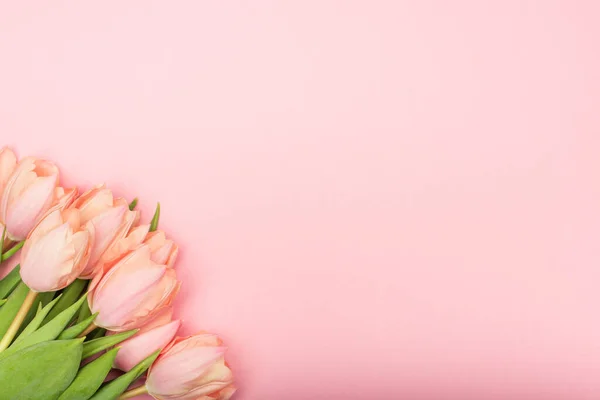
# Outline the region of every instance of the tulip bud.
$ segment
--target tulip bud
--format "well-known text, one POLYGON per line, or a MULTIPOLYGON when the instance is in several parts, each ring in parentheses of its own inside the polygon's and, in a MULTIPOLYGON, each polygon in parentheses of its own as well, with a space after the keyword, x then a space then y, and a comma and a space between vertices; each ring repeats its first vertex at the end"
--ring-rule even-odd
POLYGON ((115 360, 114 367, 124 371, 128 371, 151 354, 166 347, 172 341, 180 326, 182 321, 175 320, 161 326, 155 327, 142 327, 138 333, 130 339, 123 342, 119 345, 120 350, 115 360))
POLYGON ((87 267, 82 272, 81 279, 92 279, 101 267, 100 260, 104 253, 120 240, 126 236, 138 216, 138 212, 129 210, 127 202, 121 198, 115 200, 111 191, 100 185, 85 193, 76 200, 73 206, 81 210, 81 223, 92 226, 95 233, 95 239, 92 248, 89 262, 87 267))
POLYGON ((222 346, 222 341, 215 335, 204 333, 185 338, 176 338, 169 347, 165 349, 150 369, 146 383, 146 390, 157 400, 190 400, 195 399, 218 400, 229 400, 235 391, 232 373, 225 361, 224 356, 226 348, 222 346))
POLYGON ((122 331, 140 327, 150 320, 164 308, 170 306, 180 286, 174 270, 162 264, 158 264, 152 261, 150 247, 144 244, 128 254, 119 261, 103 275, 99 274, 95 277, 90 286, 89 305, 92 313, 98 313, 95 324, 112 331, 122 331))
POLYGON ((91 247, 93 240, 93 230, 82 226, 80 220, 79 210, 75 208, 62 210, 59 205, 53 208, 38 224, 29 235, 22 250, 21 271, 21 277, 28 287, 37 292, 47 292, 63 289, 74 281, 85 267, 89 259, 91 247))
MULTIPOLYGON (((8 239, 16 241, 20 241, 26 238, 29 233, 40 219, 52 206, 55 199, 55 192, 59 179, 59 170, 52 162, 29 157, 20 162, 5 185, 0 204, 0 219, 6 227, 8 239)), ((12 164, 12 158, 9 154, 6 159, 9 159, 8 164, 12 164)))

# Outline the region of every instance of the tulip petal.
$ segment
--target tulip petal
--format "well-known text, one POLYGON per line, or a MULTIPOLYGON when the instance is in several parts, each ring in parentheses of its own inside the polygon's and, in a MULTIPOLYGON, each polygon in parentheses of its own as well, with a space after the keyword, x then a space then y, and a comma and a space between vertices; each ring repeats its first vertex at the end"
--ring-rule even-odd
POLYGON ((7 148, 3 148, 0 152, 0 198, 2 195, 2 193, 9 179, 13 172, 16 168, 17 164, 17 157, 11 149, 7 148))
MULTIPOLYGON (((63 222, 60 210, 54 209, 49 211, 46 215, 37 225, 34 229, 29 236, 28 241, 44 235, 61 225, 63 222)), ((27 243, 26 241, 25 247, 27 247, 27 243)))
POLYGON ((140 333, 124 342, 120 345, 121 349, 115 361, 115 367, 124 371, 128 371, 145 358, 157 350, 163 349, 173 338, 180 326, 181 322, 177 320, 164 325, 142 333, 140 333))
POLYGON ((40 237, 36 238, 34 243, 29 247, 23 257, 21 267, 21 276, 24 282, 33 290, 40 292, 44 292, 58 290, 53 285, 71 272, 71 263, 69 262, 75 255, 75 249, 71 246, 66 246, 69 236, 71 236, 71 227, 66 223, 40 237))
POLYGON ((104 187, 104 185, 99 185, 81 195, 74 203, 74 207, 80 209, 82 216, 82 223, 86 223, 96 216, 104 212, 113 206, 113 197, 112 192, 104 187))
POLYGON ((116 235, 122 224, 126 209, 122 206, 117 208, 110 208, 101 214, 89 221, 94 227, 96 234, 96 240, 93 245, 91 259, 90 258, 91 264, 95 264, 100 258, 114 240, 116 235))
POLYGON ((173 307, 170 305, 155 310, 155 311, 150 319, 146 321, 142 327, 140 327, 140 334, 169 323, 173 318, 173 307))
MULTIPOLYGON (((154 285, 161 280, 165 273, 167 267, 155 265, 157 266, 128 271, 125 279, 120 279, 110 284, 99 285, 91 308, 92 312, 99 312, 96 324, 103 327, 109 328, 121 326, 124 321, 138 305, 137 298, 142 296, 146 296, 148 290, 154 285)), ((107 275, 108 280, 112 278, 107 275)), ((122 273, 117 275, 126 275, 122 273)))
MULTIPOLYGON (((226 348, 220 347, 205 347, 193 348, 193 347, 172 357, 169 352, 161 357, 160 361, 153 366, 146 383, 150 393, 177 394, 183 394, 200 387, 206 385, 208 381, 197 383, 203 379, 203 375, 211 371, 211 369, 218 361, 223 359, 226 348)), ((213 379, 216 376, 221 385, 213 391, 226 387, 230 382, 230 372, 227 367, 227 371, 223 371, 219 370, 216 374, 212 374, 213 379), (222 377, 225 381, 221 381, 222 377)), ((199 394, 205 394, 211 392, 203 392, 199 394)))
POLYGON ((126 254, 138 247, 142 244, 149 230, 149 225, 142 225, 132 229, 127 236, 119 240, 104 253, 102 257, 101 262, 105 273, 117 261, 126 254))
POLYGON ((53 193, 57 183, 58 175, 46 177, 39 177, 19 196, 19 201, 15 201, 9 209, 5 221, 6 224, 9 229, 10 238, 13 240, 24 240, 45 211, 50 207, 53 197, 53 193))
POLYGON ((55 190, 55 201, 58 208, 62 210, 71 205, 75 199, 78 193, 78 188, 73 188, 65 190, 63 187, 57 187, 55 190))

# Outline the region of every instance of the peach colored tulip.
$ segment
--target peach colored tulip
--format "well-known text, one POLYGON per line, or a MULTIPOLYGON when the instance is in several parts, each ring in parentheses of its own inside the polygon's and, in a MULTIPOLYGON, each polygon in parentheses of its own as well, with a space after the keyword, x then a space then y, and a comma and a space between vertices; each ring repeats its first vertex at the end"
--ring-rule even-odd
POLYGON ((59 177, 59 170, 52 162, 29 157, 22 160, 17 166, 4 188, 0 205, 0 220, 5 224, 8 238, 17 241, 25 239, 29 233, 53 204, 55 200, 55 190, 58 185, 59 177))
POLYGON ((178 246, 171 240, 167 239, 165 233, 161 231, 154 231, 156 232, 149 233, 144 242, 149 245, 152 253, 152 260, 160 264, 164 264, 172 268, 173 266, 178 254, 178 246))
POLYGON ((127 202, 122 198, 114 199, 111 191, 100 185, 85 193, 74 202, 73 206, 81 210, 81 218, 82 224, 92 225, 95 233, 95 237, 88 265, 82 273, 81 278, 86 279, 94 278, 94 276, 102 266, 100 262, 102 255, 116 243, 126 236, 138 216, 138 212, 129 210, 127 202))
POLYGON ((148 326, 143 326, 137 334, 131 338, 118 345, 120 349, 114 363, 114 367, 124 371, 128 371, 145 358, 157 350, 165 348, 171 342, 180 326, 181 321, 175 320, 163 325, 154 327, 148 326))
POLYGON ((99 313, 95 321, 96 325, 114 331, 123 331, 140 327, 150 320, 165 307, 170 306, 180 286, 174 270, 162 264, 158 264, 151 260, 151 253, 149 245, 142 245, 135 250, 126 255, 104 274, 98 274, 91 283, 88 301, 92 313, 99 313))
POLYGON ((233 384, 233 375, 225 361, 224 356, 226 348, 222 346, 222 342, 216 335, 202 333, 185 338, 177 338, 161 354, 150 369, 146 383, 146 388, 153 397, 160 400, 229 400, 235 391, 233 384))
POLYGON ((93 232, 81 225, 79 209, 73 208, 62 210, 61 205, 57 205, 47 213, 30 234, 26 241, 22 251, 21 268, 21 277, 28 287, 37 292, 45 292, 59 290, 69 285, 78 277, 88 261, 93 240, 93 232))

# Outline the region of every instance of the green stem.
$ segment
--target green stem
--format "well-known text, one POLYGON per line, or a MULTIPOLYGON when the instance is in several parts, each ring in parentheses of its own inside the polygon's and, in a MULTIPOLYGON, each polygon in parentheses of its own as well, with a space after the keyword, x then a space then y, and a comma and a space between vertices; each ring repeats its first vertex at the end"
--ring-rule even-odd
POLYGON ((5 239, 6 233, 6 227, 4 227, 1 239, 0 240, 0 263, 3 259, 3 252, 5 239))
POLYGON ((95 325, 96 324, 92 322, 78 337, 78 338, 82 338, 85 337, 91 332, 98 327, 95 325))
POLYGON ((30 289, 17 314, 0 342, 0 352, 1 352, 7 349, 16 335, 23 321, 27 315, 38 293, 31 290, 30 289))
POLYGON ((125 400, 138 396, 143 395, 148 393, 148 391, 144 384, 143 386, 136 388, 128 391, 122 394, 118 399, 119 400, 125 400))
POLYGON ((11 257, 18 251, 22 248, 25 242, 26 241, 21 241, 14 246, 3 254, 2 255, 0 261, 1 262, 8 260, 11 257))

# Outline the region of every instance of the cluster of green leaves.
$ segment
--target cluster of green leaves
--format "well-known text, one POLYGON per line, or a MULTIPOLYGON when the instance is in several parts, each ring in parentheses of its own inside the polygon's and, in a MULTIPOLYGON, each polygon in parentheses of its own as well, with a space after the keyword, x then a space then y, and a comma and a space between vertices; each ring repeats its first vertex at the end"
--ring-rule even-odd
MULTIPOLYGON (((98 328, 89 333, 86 337, 80 337, 92 324, 96 316, 91 314, 87 306, 86 281, 78 280, 59 293, 39 293, 17 336, 6 350, 0 353, 0 384, 1 398, 16 400, 115 400, 136 380, 147 370, 158 355, 158 351, 148 357, 130 371, 111 381, 105 383, 119 349, 115 346, 135 334, 137 330, 130 331, 104 337, 105 331, 98 328), (107 351, 94 360, 82 366, 82 361, 103 351, 107 351)), ((0 337, 4 336, 29 291, 26 285, 21 281, 18 267, 0 282, 0 299, 4 299, 0 304, 0 337)))

